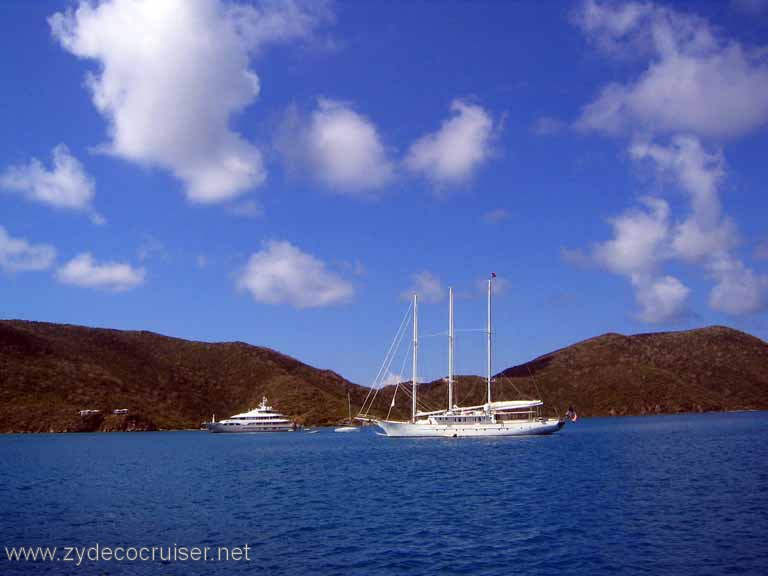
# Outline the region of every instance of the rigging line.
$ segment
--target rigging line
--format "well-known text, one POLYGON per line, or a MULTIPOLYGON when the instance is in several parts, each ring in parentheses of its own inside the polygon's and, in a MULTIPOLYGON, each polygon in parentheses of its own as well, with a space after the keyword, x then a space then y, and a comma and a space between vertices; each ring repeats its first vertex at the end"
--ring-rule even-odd
MULTIPOLYGON (((428 412, 433 411, 431 406, 426 404, 417 397, 417 407, 420 411, 424 412, 428 412)), ((412 399, 412 393, 407 389, 409 388, 403 385, 403 392, 408 398, 412 399)))
POLYGON ((391 364, 398 350, 410 316, 412 307, 412 304, 410 304, 401 322, 395 337, 392 342, 385 358, 384 364, 380 368, 375 380, 374 381, 374 385, 379 384, 380 379, 384 376, 385 372, 391 364))
MULTIPOLYGON (((387 420, 389 420, 392 410, 394 406, 397 392, 401 386, 401 382, 398 380, 395 385, 392 400, 389 407, 387 414, 387 420)), ((400 372, 397 374, 400 379, 405 369, 405 365, 411 353, 410 347, 403 356, 403 361, 400 372)))
MULTIPOLYGON (((384 368, 384 373, 391 373, 390 369, 393 361, 394 361, 397 353, 400 349, 403 338, 408 324, 406 321, 401 324, 401 329, 397 338, 396 346, 390 348, 391 353, 386 360, 384 368)), ((383 379, 384 375, 382 372, 379 379, 380 381, 375 391, 368 407, 368 413, 372 410, 377 396, 379 392, 383 387, 384 380, 383 379)), ((407 349, 406 354, 406 359, 409 352, 407 349)), ((407 321, 407 316, 403 319, 407 321)))
POLYGON ((391 364, 391 357, 393 354, 393 348, 398 341, 398 348, 399 346, 399 342, 402 338, 402 333, 410 315, 412 304, 409 305, 401 322, 397 332, 388 350, 384 360, 377 374, 361 408, 359 414, 362 414, 368 400, 373 392, 373 399, 371 399, 371 404, 368 408, 369 411, 372 406, 378 391, 377 384, 386 365, 391 364))
POLYGON ((429 334, 419 336, 420 339, 427 338, 435 337, 439 336, 443 337, 447 335, 447 332, 439 332, 435 333, 429 334))
POLYGON ((506 376, 501 376, 501 379, 506 382, 510 383, 520 397, 522 398, 522 393, 510 378, 506 376))
MULTIPOLYGON (((544 400, 543 396, 538 386, 537 380, 534 373, 531 371, 529 363, 526 363, 526 367, 534 383, 535 388, 540 400, 544 400)), ((559 419, 560 412, 559 411, 559 407, 555 406, 553 402, 553 407, 556 411, 556 415, 559 419)))

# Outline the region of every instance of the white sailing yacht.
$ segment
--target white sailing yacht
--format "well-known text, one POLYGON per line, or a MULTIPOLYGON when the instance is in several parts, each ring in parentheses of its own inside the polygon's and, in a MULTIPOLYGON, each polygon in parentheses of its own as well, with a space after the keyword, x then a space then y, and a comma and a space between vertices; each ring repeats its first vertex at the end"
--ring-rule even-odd
POLYGON ((334 432, 340 433, 357 432, 360 430, 360 426, 354 426, 353 423, 351 407, 351 399, 349 391, 348 393, 348 412, 349 416, 348 425, 341 426, 334 429, 334 432))
POLYGON ((492 277, 488 281, 487 328, 487 402, 481 405, 460 407, 454 404, 454 345, 453 290, 449 289, 448 409, 427 412, 417 411, 418 354, 419 342, 417 294, 413 295, 412 403, 411 420, 405 421, 370 418, 388 437, 461 437, 494 436, 522 436, 551 434, 561 429, 565 421, 541 416, 542 400, 492 401, 492 277))

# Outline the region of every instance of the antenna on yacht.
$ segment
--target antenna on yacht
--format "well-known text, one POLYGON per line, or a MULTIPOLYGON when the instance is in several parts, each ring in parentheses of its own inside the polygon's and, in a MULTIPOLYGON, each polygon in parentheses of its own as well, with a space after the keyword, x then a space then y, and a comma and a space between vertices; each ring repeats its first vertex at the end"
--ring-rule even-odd
POLYGON ((453 293, 452 288, 449 288, 449 330, 448 369, 448 410, 451 411, 454 405, 453 398, 454 370, 454 316, 453 293))
POLYGON ((491 302, 492 298, 492 280, 497 275, 493 272, 488 281, 487 322, 487 391, 488 409, 490 412, 491 398, 492 347, 492 306, 491 302))
POLYGON ((414 293, 413 298, 413 343, 412 366, 412 416, 411 421, 416 422, 417 402, 417 386, 418 350, 418 312, 417 293, 414 293))

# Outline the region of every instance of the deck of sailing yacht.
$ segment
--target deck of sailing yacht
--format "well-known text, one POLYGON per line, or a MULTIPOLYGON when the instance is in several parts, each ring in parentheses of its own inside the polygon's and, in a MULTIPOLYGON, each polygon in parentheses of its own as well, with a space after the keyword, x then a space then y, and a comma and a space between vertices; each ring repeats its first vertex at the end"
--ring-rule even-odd
MULTIPOLYGON (((410 421, 400 421, 371 417, 366 413, 372 408, 375 392, 370 401, 364 404, 358 419, 372 421, 389 437, 467 437, 490 436, 523 436, 551 434, 563 428, 564 420, 542 417, 541 412, 542 400, 492 401, 492 279, 488 279, 487 356, 487 402, 481 405, 460 407, 454 404, 454 347, 453 290, 449 289, 448 409, 425 412, 417 410, 418 355, 419 341, 418 316, 418 298, 414 293, 412 306, 413 324, 412 376, 412 408, 410 421)), ((393 397, 391 406, 395 406, 393 397)))

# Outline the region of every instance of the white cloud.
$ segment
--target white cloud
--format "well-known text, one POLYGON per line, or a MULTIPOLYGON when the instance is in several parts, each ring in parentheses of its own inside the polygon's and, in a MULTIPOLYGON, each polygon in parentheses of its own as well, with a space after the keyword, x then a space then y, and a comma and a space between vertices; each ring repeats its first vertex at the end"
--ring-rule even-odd
POLYGON ((510 216, 509 211, 505 209, 500 208, 489 211, 484 214, 484 219, 489 222, 494 223, 498 223, 506 219, 510 216))
POLYGON ((647 68, 638 78, 625 84, 611 83, 604 87, 599 97, 584 108, 577 126, 609 133, 628 133, 636 135, 628 154, 636 161, 651 160, 658 173, 684 192, 690 206, 685 218, 670 223, 668 204, 648 211, 633 211, 613 220, 615 238, 596 247, 592 256, 606 268, 631 279, 644 321, 656 321, 681 315, 690 290, 675 278, 661 275, 664 263, 675 260, 700 266, 715 283, 708 302, 713 309, 731 314, 748 314, 764 309, 768 300, 768 278, 753 271, 732 253, 740 239, 736 225, 723 211, 719 192, 727 172, 722 150, 706 151, 699 137, 732 138, 756 129, 768 122, 768 61, 765 50, 751 50, 732 40, 725 39, 702 18, 647 2, 610 3, 586 0, 576 14, 576 23, 599 49, 615 58, 647 60, 647 68), (657 143, 662 133, 672 134, 666 144, 657 143))
POLYGON ((252 254, 248 262, 237 278, 238 289, 248 291, 256 301, 273 304, 286 303, 298 308, 311 308, 332 305, 350 300, 354 294, 354 289, 351 284, 338 275, 328 270, 324 262, 302 251, 288 242, 271 240, 265 243, 262 251, 252 254))
POLYGON ((313 178, 337 193, 349 195, 369 195, 390 183, 394 176, 394 169, 376 127, 372 121, 354 110, 349 103, 321 98, 309 118, 303 118, 294 106, 288 110, 278 142, 278 147, 289 168, 295 172, 308 171, 313 178))
POLYGON ((57 208, 87 212, 94 223, 100 224, 104 222, 103 218, 94 211, 92 204, 95 193, 95 185, 93 180, 85 171, 82 165, 70 152, 66 145, 60 143, 52 150, 52 165, 50 171, 36 158, 32 158, 28 164, 9 166, 0 176, 0 188, 22 193, 28 199, 57 208))
POLYGON ((612 218, 610 222, 614 230, 614 238, 596 246, 594 250, 594 257, 597 262, 614 273, 631 277, 647 276, 655 273, 659 262, 664 258, 669 231, 669 208, 667 202, 658 198, 646 197, 641 199, 644 208, 630 210, 619 216, 612 218))
POLYGON ((398 374, 388 371, 381 380, 379 384, 380 388, 396 385, 402 382, 406 381, 402 374, 398 374))
POLYGON ((690 215, 674 227, 670 237, 672 256, 686 261, 701 263, 707 272, 717 282, 710 294, 709 303, 711 308, 731 314, 744 314, 757 312, 764 308, 768 293, 768 277, 756 273, 732 254, 738 242, 738 232, 734 223, 723 214, 719 193, 719 188, 725 176, 725 163, 721 154, 707 153, 697 139, 678 137, 669 146, 647 145, 633 147, 632 154, 636 159, 652 158, 660 171, 670 174, 688 195, 691 203, 690 215))
POLYGON ((677 256, 688 261, 698 261, 710 257, 713 253, 729 250, 735 246, 738 236, 735 226, 730 220, 724 217, 719 196, 719 187, 725 176, 725 164, 721 153, 707 153, 697 139, 690 137, 675 137, 668 146, 648 143, 635 143, 630 149, 630 154, 635 160, 652 159, 658 171, 662 174, 671 177, 688 195, 691 207, 689 216, 675 227, 672 247, 677 256))
POLYGON ((678 279, 669 275, 660 275, 659 269, 664 260, 670 257, 669 250, 670 225, 669 220, 669 207, 666 201, 658 198, 646 197, 640 200, 643 207, 630 210, 610 220, 614 230, 614 238, 595 246, 593 250, 593 258, 598 264, 615 273, 627 277, 635 291, 635 297, 640 307, 638 318, 644 322, 660 323, 678 320, 686 315, 687 300, 690 290, 678 279))
POLYGON ((708 269, 717 282, 710 293, 709 304, 713 309, 733 315, 739 315, 750 314, 762 311, 768 307, 768 275, 760 275, 744 265, 741 261, 728 254, 718 254, 707 265, 708 269))
POLYGON ((492 118, 482 107, 456 99, 451 105, 452 116, 444 122, 437 132, 423 136, 412 145, 405 159, 405 166, 415 172, 423 174, 438 186, 461 184, 471 178, 476 169, 490 157, 492 134, 494 126, 492 118))
POLYGON ((266 1, 256 5, 223 3, 218 0, 156 0, 152 1, 110 0, 96 4, 82 0, 76 9, 54 14, 49 20, 53 35, 65 49, 80 58, 98 61, 98 71, 88 75, 87 82, 95 106, 109 122, 110 143, 105 148, 110 153, 133 162, 168 169, 185 184, 187 197, 195 202, 215 202, 232 198, 262 183, 266 176, 260 150, 231 127, 232 117, 252 104, 260 90, 259 78, 249 66, 249 58, 269 44, 305 38, 327 14, 324 5, 318 4, 310 11, 303 3, 266 1))
MULTIPOLYGON (((496 295, 500 295, 507 291, 509 287, 509 282, 506 278, 497 275, 493 280, 492 286, 493 294, 496 295)), ((483 295, 487 295, 488 277, 477 278, 475 285, 478 292, 483 295)))
POLYGON ((768 62, 764 51, 748 49, 736 41, 723 38, 703 19, 651 3, 630 2, 619 4, 586 0, 576 15, 576 22, 591 41, 607 54, 623 58, 640 57, 647 60, 647 67, 639 77, 626 83, 611 83, 603 87, 596 100, 584 107, 576 126, 583 129, 614 133, 638 130, 656 132, 683 132, 714 137, 733 137, 752 131, 768 122, 768 62))
POLYGON ((676 278, 660 275, 665 262, 677 260, 702 266, 705 273, 715 281, 709 300, 710 308, 731 314, 747 314, 762 310, 768 300, 768 276, 758 274, 732 254, 738 240, 738 232, 732 221, 724 215, 719 195, 719 189, 726 174, 724 161, 720 153, 707 152, 696 138, 678 136, 667 146, 653 143, 634 143, 630 149, 630 156, 636 160, 650 159, 658 171, 686 193, 691 206, 687 217, 675 223, 670 222, 669 206, 665 200, 654 198, 642 198, 645 209, 633 209, 611 220, 614 230, 614 238, 595 246, 592 256, 596 262, 614 273, 627 277, 633 285, 641 311, 639 318, 651 322, 679 319, 685 313, 685 302, 690 291, 676 278))
POLYGON ((57 252, 53 246, 46 244, 31 244, 25 239, 12 237, 3 226, 0 226, 0 269, 6 272, 29 271, 38 271, 47 269, 52 265, 57 252))
POLYGON ((659 277, 635 277, 632 281, 635 288, 635 293, 640 309, 638 316, 640 320, 650 323, 661 323, 682 320, 687 314, 687 301, 690 291, 681 281, 670 275, 659 277))
POLYGON ((56 278, 59 282, 84 287, 100 289, 116 292, 126 291, 143 284, 145 277, 145 270, 141 268, 135 268, 126 263, 114 262, 107 262, 99 263, 95 262, 91 254, 86 252, 78 255, 70 260, 56 271, 56 278))
POLYGON ((445 296, 445 291, 439 277, 428 271, 424 271, 412 275, 412 286, 401 294, 402 298, 407 300, 412 298, 414 293, 418 294, 420 301, 428 303, 433 303, 441 301, 445 296))

